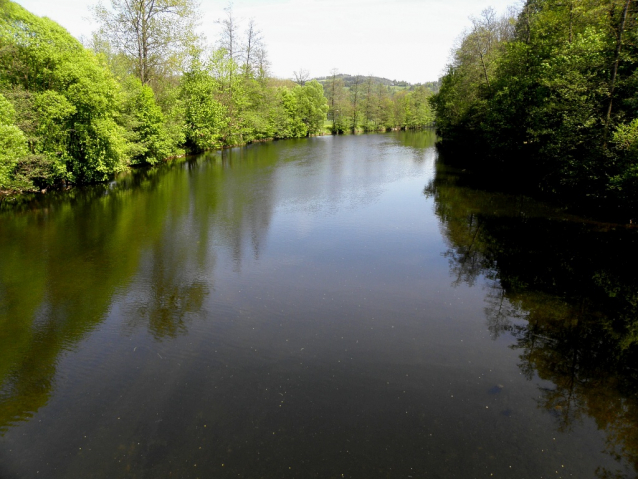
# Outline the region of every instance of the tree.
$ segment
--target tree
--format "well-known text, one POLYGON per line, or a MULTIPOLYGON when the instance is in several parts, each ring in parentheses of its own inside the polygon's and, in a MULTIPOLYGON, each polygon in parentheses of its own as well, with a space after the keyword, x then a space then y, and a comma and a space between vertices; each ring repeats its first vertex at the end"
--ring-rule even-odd
POLYGON ((365 82, 365 99, 364 97, 365 127, 366 131, 372 130, 376 128, 375 119, 373 115, 375 108, 375 97, 373 94, 373 84, 374 86, 372 75, 368 75, 365 82))
POLYGON ((472 150, 487 153, 481 156, 484 170, 487 161, 509 180, 508 176, 581 209, 596 210, 626 222, 638 207, 638 160, 631 140, 638 115, 638 104, 635 93, 638 86, 638 32, 634 0, 528 0, 517 17, 496 19, 490 11, 485 11, 452 54, 454 59, 442 81, 441 90, 431 99, 437 114, 437 126, 447 145, 462 144, 472 150))
POLYGON ((30 181, 35 180, 43 186, 56 182, 84 183, 105 180, 113 173, 123 170, 128 160, 125 132, 118 122, 122 105, 121 88, 101 60, 87 50, 63 28, 49 19, 36 17, 13 2, 4 7, 0 16, 0 76, 5 97, 14 104, 15 112, 15 123, 26 134, 29 153, 25 161, 18 164, 16 174, 30 181))
POLYGON ((618 74, 618 70, 620 62, 620 58, 623 42, 623 36, 627 20, 627 16, 631 0, 625 0, 616 29, 616 44, 615 48, 611 79, 610 80, 608 105, 605 120, 605 147, 611 118, 613 102, 613 99, 616 87, 616 81, 618 74))
POLYGON ((310 75, 309 76, 309 71, 302 68, 301 67, 298 71, 294 71, 293 73, 294 77, 294 81, 299 85, 303 87, 308 79, 310 75))
POLYGON ((377 126, 386 129, 394 127, 395 125, 394 111, 392 99, 390 96, 389 88, 381 83, 378 83, 376 87, 375 98, 375 104, 377 109, 375 113, 378 122, 377 126))
POLYGON ((359 120, 358 116, 360 104, 360 94, 359 87, 361 83, 361 77, 357 74, 353 83, 350 89, 350 95, 352 115, 352 129, 353 133, 356 132, 359 120))
POLYGON ((416 128, 420 128, 431 125, 434 120, 434 115, 429 100, 431 94, 425 86, 419 85, 411 93, 412 110, 414 114, 414 116, 411 121, 411 127, 416 128))
POLYGON ((18 127, 14 125, 15 117, 15 111, 12 105, 4 96, 0 94, 0 190, 6 190, 14 187, 13 174, 16 165, 21 158, 25 157, 27 153, 26 140, 23 133, 18 127))
POLYGON ((342 76, 338 74, 338 70, 332 69, 328 91, 328 97, 329 107, 328 114, 332 121, 332 131, 334 134, 346 131, 347 127, 349 109, 350 105, 347 96, 347 92, 344 81, 342 76))
POLYGON ((131 164, 155 164, 170 156, 177 146, 170 143, 171 139, 165 127, 165 120, 160 107, 156 104, 153 90, 147 85, 143 85, 136 77, 129 77, 126 86, 124 109, 127 130, 129 133, 131 164))
MULTIPOLYGON (((279 89, 283 106, 286 113, 285 121, 283 127, 283 132, 286 137, 298 138, 307 136, 308 130, 306 125, 303 120, 299 105, 299 99, 295 92, 284 87, 279 89)), ((298 86, 294 88, 296 89, 303 88, 298 86)))
POLYGON ((101 3, 93 8, 94 16, 100 24, 100 33, 119 51, 125 54, 129 60, 131 69, 144 85, 160 77, 180 69, 186 55, 195 43, 196 5, 195 0, 111 0, 109 9, 101 3))
POLYGON ((224 50, 229 59, 238 63, 242 48, 240 43, 239 34, 239 26, 237 21, 233 14, 232 3, 229 3, 227 7, 223 10, 227 13, 224 18, 217 20, 217 22, 222 28, 219 40, 219 47, 224 50))
POLYGON ((303 86, 297 86, 292 90, 297 98, 297 109, 302 121, 306 127, 307 134, 316 134, 322 132, 324 122, 328 108, 327 101, 324 95, 323 88, 321 84, 314 80, 307 83, 303 86))
POLYGON ((260 81, 264 81, 269 74, 270 64, 267 53, 266 49, 262 46, 256 50, 256 61, 257 76, 260 81))
POLYGON ((181 96, 186 106, 185 121, 186 141, 191 150, 200 151, 219 147, 223 145, 222 139, 228 123, 227 111, 221 103, 215 98, 219 96, 221 89, 220 82, 210 73, 210 65, 203 65, 198 59, 194 59, 188 71, 184 74, 181 84, 181 96))
POLYGON ((260 70, 260 55, 264 48, 263 39, 261 35, 261 31, 257 29, 254 19, 250 19, 246 31, 246 40, 244 44, 244 61, 243 65, 244 73, 247 77, 253 77, 256 71, 258 74, 260 70))

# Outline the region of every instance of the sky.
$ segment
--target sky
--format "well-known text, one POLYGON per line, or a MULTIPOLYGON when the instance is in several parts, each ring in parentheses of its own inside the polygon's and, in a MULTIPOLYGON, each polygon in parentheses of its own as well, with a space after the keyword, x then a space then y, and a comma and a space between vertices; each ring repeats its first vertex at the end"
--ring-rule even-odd
MULTIPOLYGON (((272 67, 272 74, 281 78, 292 78, 293 72, 302 69, 309 71, 311 77, 327 76, 335 68, 341 73, 370 75, 417 83, 436 80, 443 74, 451 49, 463 30, 470 25, 469 17, 478 15, 484 9, 491 6, 502 14, 508 6, 516 4, 516 0, 234 0, 233 11, 243 28, 252 17, 263 35, 272 67)), ((91 23, 89 6, 98 1, 74 0, 14 0, 36 15, 49 17, 59 23, 77 37, 89 35, 97 26, 91 23)), ((224 16, 228 0, 200 0, 199 31, 212 43, 218 39, 220 28, 216 21, 224 16)), ((111 0, 102 0, 107 6, 111 0)))

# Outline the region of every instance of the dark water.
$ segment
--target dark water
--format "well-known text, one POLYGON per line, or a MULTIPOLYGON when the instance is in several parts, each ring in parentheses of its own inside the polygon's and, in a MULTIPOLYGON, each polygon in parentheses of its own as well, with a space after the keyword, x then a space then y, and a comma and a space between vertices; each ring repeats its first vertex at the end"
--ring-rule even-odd
POLYGON ((0 212, 0 478, 462 478, 635 477, 638 466, 638 281, 635 230, 572 218, 527 199, 482 191, 436 156, 432 131, 286 141, 215 153, 161 169, 141 171, 110 185, 75 191, 0 212))

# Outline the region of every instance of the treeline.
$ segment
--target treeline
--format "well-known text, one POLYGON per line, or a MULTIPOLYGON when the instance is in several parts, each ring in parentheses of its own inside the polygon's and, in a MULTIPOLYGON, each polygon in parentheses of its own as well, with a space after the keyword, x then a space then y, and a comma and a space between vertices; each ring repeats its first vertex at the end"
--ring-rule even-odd
POLYGON ((55 22, 35 16, 10 0, 0 0, 0 195, 43 190, 47 188, 102 181, 131 166, 148 165, 189 153, 269 139, 295 138, 331 132, 383 131, 398 128, 417 128, 432 124, 433 114, 428 101, 433 89, 428 85, 393 87, 357 75, 349 84, 335 74, 323 83, 307 80, 307 71, 295 72, 296 82, 274 78, 269 74, 269 63, 263 38, 253 19, 242 27, 229 5, 223 18, 218 21, 222 31, 213 48, 195 33, 198 14, 195 0, 126 1, 111 0, 109 9, 100 4, 93 8, 93 16, 100 28, 81 43, 55 22))
POLYGON ((351 77, 334 73, 322 81, 325 94, 329 104, 328 117, 331 133, 337 133, 363 131, 367 132, 376 131, 384 131, 394 129, 415 129, 430 126, 434 123, 434 113, 429 100, 432 95, 432 91, 427 85, 418 85, 403 89, 397 89, 392 87, 372 76, 357 76, 351 77))
MULTIPOLYGON (((391 80, 387 78, 379 77, 372 75, 370 75, 364 78, 369 78, 374 83, 380 83, 386 86, 393 87, 397 89, 405 89, 412 90, 417 87, 422 85, 434 93, 438 92, 440 85, 440 81, 434 81, 415 84, 410 84, 409 82, 403 81, 391 80)), ((354 75, 339 73, 334 75, 335 76, 343 79, 345 87, 349 87, 356 83, 361 83, 361 75, 354 75)), ((316 77, 315 79, 321 84, 325 85, 326 81, 330 80, 333 76, 328 76, 324 77, 316 77)))
POLYGON ((302 137, 323 132, 328 106, 320 83, 310 82, 303 86, 269 77, 266 52, 260 35, 253 22, 241 33, 230 8, 221 22, 223 33, 216 48, 206 48, 193 32, 196 14, 192 0, 113 2, 111 9, 97 6, 94 13, 101 26, 85 47, 54 21, 35 16, 13 2, 0 0, 0 190, 2 194, 39 190, 50 187, 102 181, 132 165, 149 165, 181 154, 266 139, 302 137))
POLYGON ((473 27, 465 33, 442 80, 441 91, 432 98, 443 146, 459 147, 482 154, 471 156, 477 167, 500 173, 506 181, 527 185, 589 208, 603 208, 606 215, 613 211, 619 213, 625 221, 636 216, 638 204, 638 12, 635 0, 527 0, 521 9, 499 19, 491 8, 473 20, 473 27))

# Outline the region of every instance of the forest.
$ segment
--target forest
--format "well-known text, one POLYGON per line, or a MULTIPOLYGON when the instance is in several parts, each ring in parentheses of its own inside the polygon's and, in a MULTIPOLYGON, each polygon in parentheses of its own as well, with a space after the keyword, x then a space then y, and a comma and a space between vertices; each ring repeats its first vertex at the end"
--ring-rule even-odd
POLYGON ((638 203, 638 9, 635 0, 526 0, 521 8, 500 17, 491 8, 472 20, 472 27, 463 34, 453 52, 453 59, 442 79, 440 91, 432 98, 442 149, 464 151, 459 156, 474 171, 481 170, 519 189, 526 189, 607 218, 627 223, 635 221, 638 203))
POLYGON ((433 112, 428 101, 433 89, 423 84, 411 89, 406 84, 399 90, 372 77, 357 76, 348 86, 336 73, 321 84, 302 75, 295 75, 295 80, 275 78, 270 73, 265 42, 254 19, 242 25, 229 6, 220 20, 221 36, 211 42, 196 33, 198 11, 194 0, 131 1, 111 0, 109 7, 99 4, 91 8, 93 17, 99 26, 90 39, 77 40, 54 21, 34 15, 12 1, 0 0, 0 197, 109 180, 115 174, 135 166, 152 165, 186 154, 274 139, 297 138, 314 135, 423 127, 432 124, 433 112))

